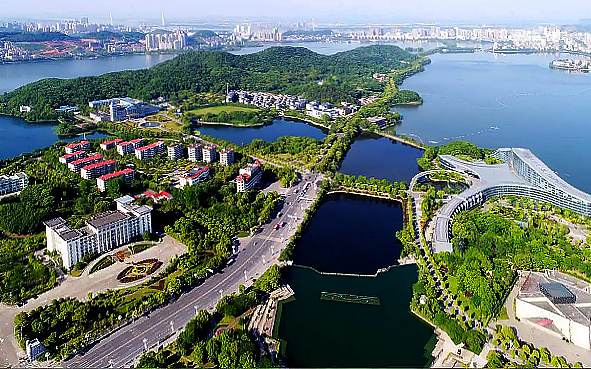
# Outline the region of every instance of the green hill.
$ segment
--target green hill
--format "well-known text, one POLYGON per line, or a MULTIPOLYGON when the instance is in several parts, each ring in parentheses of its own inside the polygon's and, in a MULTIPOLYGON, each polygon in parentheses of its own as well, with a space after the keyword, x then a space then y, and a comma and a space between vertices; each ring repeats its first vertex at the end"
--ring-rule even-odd
POLYGON ((161 96, 168 97, 181 90, 197 92, 224 92, 228 83, 231 89, 277 92, 302 95, 306 98, 333 102, 352 101, 363 93, 384 89, 382 85, 372 78, 373 73, 386 73, 395 69, 409 68, 408 62, 416 61, 417 57, 395 46, 383 45, 373 45, 331 55, 320 55, 305 48, 287 47, 274 47, 254 54, 238 55, 220 51, 197 51, 186 53, 148 69, 110 73, 99 76, 83 77, 71 79, 46 79, 23 86, 0 97, 0 113, 19 116, 19 105, 30 105, 34 110, 26 115, 27 121, 54 119, 54 108, 64 105, 83 105, 92 100, 124 96, 147 100, 161 96))

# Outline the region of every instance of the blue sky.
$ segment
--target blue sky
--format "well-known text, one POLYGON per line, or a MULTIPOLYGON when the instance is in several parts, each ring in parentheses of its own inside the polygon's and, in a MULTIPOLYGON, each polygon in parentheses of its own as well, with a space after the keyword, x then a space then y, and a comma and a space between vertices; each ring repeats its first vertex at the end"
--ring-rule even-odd
POLYGON ((318 21, 369 22, 380 22, 384 23, 454 21, 485 23, 502 22, 509 23, 521 21, 542 22, 570 22, 585 18, 591 18, 591 0, 585 0, 424 0, 233 0, 212 1, 208 0, 102 0, 98 1, 80 0, 0 0, 0 18, 22 17, 33 18, 51 18, 88 16, 97 19, 107 19, 110 11, 116 20, 150 18, 157 19, 162 11, 170 21, 192 18, 226 17, 241 18, 267 17, 278 18, 299 18, 303 20, 315 17, 318 21))

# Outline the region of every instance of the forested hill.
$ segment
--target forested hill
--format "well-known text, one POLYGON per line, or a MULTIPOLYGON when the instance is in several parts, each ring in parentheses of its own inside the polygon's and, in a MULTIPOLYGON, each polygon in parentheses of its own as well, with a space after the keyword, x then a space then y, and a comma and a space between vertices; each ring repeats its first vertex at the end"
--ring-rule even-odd
POLYGON ((26 115, 28 120, 47 119, 52 113, 53 109, 62 105, 83 105, 92 100, 122 96, 129 96, 146 100, 159 97, 173 97, 176 92, 183 90, 198 92, 224 92, 228 82, 230 89, 240 88, 249 90, 279 92, 302 95, 307 98, 333 102, 350 101, 364 93, 383 89, 383 85, 372 79, 373 73, 386 73, 392 70, 408 68, 417 57, 395 46, 385 45, 373 45, 331 55, 320 55, 305 48, 287 47, 274 47, 254 54, 238 55, 220 51, 197 51, 184 54, 148 69, 110 73, 105 75, 70 79, 46 79, 26 85, 0 97, 0 113, 18 115, 19 105, 30 105, 34 110, 26 115))

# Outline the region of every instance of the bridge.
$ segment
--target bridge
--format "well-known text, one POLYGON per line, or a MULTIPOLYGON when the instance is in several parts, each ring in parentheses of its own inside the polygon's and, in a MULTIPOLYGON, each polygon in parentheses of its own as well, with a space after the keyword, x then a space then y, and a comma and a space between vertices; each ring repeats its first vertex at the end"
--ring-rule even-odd
POLYGON ((470 188, 455 196, 441 208, 435 216, 434 237, 433 244, 436 252, 454 251, 451 241, 451 232, 454 218, 457 213, 477 207, 492 197, 507 196, 527 197, 537 201, 549 203, 555 206, 572 210, 581 215, 591 216, 591 195, 575 188, 563 180, 549 168, 528 149, 518 148, 500 148, 490 155, 506 163, 490 165, 480 162, 468 162, 449 155, 439 155, 440 164, 448 169, 463 173, 469 173, 474 179, 470 188))

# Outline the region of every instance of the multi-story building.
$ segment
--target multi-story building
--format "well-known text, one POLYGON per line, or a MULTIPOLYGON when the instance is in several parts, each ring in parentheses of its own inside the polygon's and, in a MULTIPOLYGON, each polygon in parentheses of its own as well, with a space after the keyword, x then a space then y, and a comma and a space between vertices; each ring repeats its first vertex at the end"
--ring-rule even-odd
POLYGON ((206 167, 194 168, 188 171, 184 174, 180 176, 180 187, 183 188, 186 186, 192 186, 197 183, 203 182, 208 177, 210 168, 207 165, 206 167))
POLYGON ((134 139, 129 142, 132 143, 134 150, 139 148, 145 145, 145 140, 142 138, 137 138, 139 139, 134 139))
POLYGON ((168 156, 171 160, 177 160, 183 158, 184 155, 183 148, 182 144, 178 144, 174 145, 168 146, 167 150, 168 156))
POLYGON ((77 172, 83 167, 96 163, 101 162, 103 159, 102 155, 98 154, 95 154, 95 155, 88 157, 76 160, 69 163, 68 164, 68 168, 73 172, 77 172))
POLYGON ((196 144, 188 146, 188 157, 189 161, 194 161, 192 162, 201 161, 202 157, 202 146, 199 144, 196 144))
POLYGON ((500 148, 490 155, 505 162, 501 164, 489 165, 477 162, 473 163, 464 161, 449 155, 439 155, 439 162, 444 168, 454 170, 479 179, 476 183, 458 195, 451 198, 435 215, 434 240, 435 252, 453 251, 452 237, 453 219, 460 211, 472 209, 482 204, 491 198, 512 196, 529 198, 535 201, 546 203, 550 203, 555 206, 572 210, 577 213, 586 216, 591 216, 591 195, 584 192, 567 183, 549 168, 528 149, 520 148, 500 148))
POLYGON ((123 141, 122 139, 118 138, 117 139, 106 141, 100 144, 100 148, 104 150, 108 150, 113 148, 123 141))
POLYGON ((221 164, 226 166, 231 165, 234 161, 234 152, 233 148, 223 148, 225 149, 220 150, 220 162, 221 164))
POLYGON ((215 145, 210 145, 202 148, 202 160, 205 162, 209 163, 214 162, 217 160, 216 147, 215 145))
POLYGON ((125 141, 117 144, 117 151, 121 156, 125 155, 129 153, 133 153, 135 149, 133 144, 130 142, 125 141))
POLYGON ((134 179, 135 171, 127 167, 126 169, 119 171, 113 173, 105 174, 97 178, 97 186, 100 192, 106 191, 108 185, 108 181, 111 179, 122 177, 125 183, 131 183, 134 179))
POLYGON ((128 119, 140 118, 160 111, 159 107, 148 104, 140 100, 133 99, 129 97, 122 97, 124 98, 119 98, 91 101, 89 103, 89 108, 97 108, 101 106, 109 106, 109 119, 112 121, 120 121, 128 119))
POLYGON ((81 177, 85 179, 93 179, 109 173, 111 173, 115 170, 116 162, 115 160, 107 160, 82 167, 81 172, 81 177))
POLYGON ((62 156, 60 156, 59 161, 60 163, 67 164, 73 161, 86 157, 86 152, 84 151, 77 151, 70 154, 66 154, 62 156))
POLYGON ((24 172, 20 172, 13 175, 8 176, 4 175, 0 176, 0 195, 5 195, 13 193, 20 192, 24 188, 28 186, 28 177, 24 172))
POLYGON ((78 151, 85 151, 89 149, 91 145, 90 146, 90 142, 86 141, 81 141, 77 143, 68 144, 70 145, 65 146, 65 150, 66 154, 71 154, 78 151))
POLYGON ((116 200, 118 209, 93 216, 86 223, 86 227, 79 229, 70 228, 64 219, 58 218, 44 222, 46 227, 47 247, 49 251, 56 251, 61 255, 64 267, 70 269, 87 254, 92 253, 101 254, 129 242, 133 238, 146 232, 151 232, 151 208, 146 206, 138 206, 133 204, 134 199, 128 195, 116 200))
POLYGON ((153 157, 165 151, 166 147, 163 141, 159 141, 152 144, 146 146, 140 147, 135 150, 135 155, 138 159, 142 160, 144 159, 153 157))
POLYGON ((26 352, 28 357, 31 362, 34 361, 46 351, 46 350, 45 346, 37 339, 33 339, 35 340, 27 340, 26 343, 26 352))
POLYGON ((263 170, 263 166, 257 159, 254 163, 248 164, 244 167, 239 170, 239 174, 236 178, 237 190, 239 192, 243 192, 252 189, 255 185, 259 183, 262 176, 263 170))

